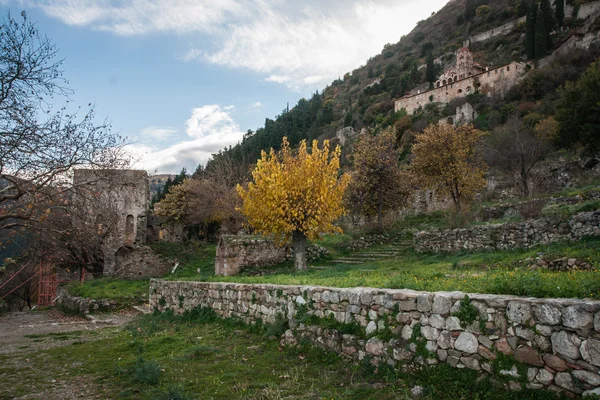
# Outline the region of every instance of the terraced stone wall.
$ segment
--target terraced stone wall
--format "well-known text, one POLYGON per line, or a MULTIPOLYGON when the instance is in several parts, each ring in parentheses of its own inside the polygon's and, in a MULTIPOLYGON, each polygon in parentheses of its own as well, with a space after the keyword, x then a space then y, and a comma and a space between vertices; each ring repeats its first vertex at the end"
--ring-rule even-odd
POLYGON ((600 236, 600 211, 593 212, 584 212, 574 215, 566 222, 558 223, 548 218, 517 223, 492 224, 452 230, 439 230, 427 232, 420 232, 415 235, 414 242, 415 250, 419 252, 454 252, 464 250, 481 250, 527 248, 532 246, 565 240, 578 240, 586 236, 600 236))
POLYGON ((209 307, 225 318, 236 318, 248 324, 277 322, 285 324, 286 329, 281 339, 283 345, 293 345, 305 339, 318 346, 358 361, 367 358, 373 362, 398 365, 447 363, 455 368, 470 368, 481 372, 501 375, 508 379, 507 385, 514 390, 528 388, 566 391, 572 394, 600 393, 600 301, 569 299, 543 299, 508 296, 471 294, 468 298, 462 292, 444 292, 432 293, 403 290, 360 288, 345 289, 322 287, 236 284, 231 283, 184 282, 152 280, 150 284, 150 305, 162 311, 169 308, 178 313, 200 306, 209 307))

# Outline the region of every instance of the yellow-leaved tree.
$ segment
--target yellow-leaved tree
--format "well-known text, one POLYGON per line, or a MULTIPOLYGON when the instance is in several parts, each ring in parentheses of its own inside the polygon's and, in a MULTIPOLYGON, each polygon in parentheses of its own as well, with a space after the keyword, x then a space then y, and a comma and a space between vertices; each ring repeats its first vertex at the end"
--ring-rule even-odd
POLYGON ((342 199, 349 180, 347 175, 339 175, 339 158, 341 150, 338 145, 334 151, 330 151, 328 141, 324 142, 323 147, 319 149, 317 140, 313 141, 311 153, 307 149, 306 140, 301 142, 296 155, 290 148, 287 138, 284 137, 281 150, 277 152, 272 148, 268 154, 264 150, 252 174, 253 180, 246 188, 238 185, 237 190, 243 201, 241 211, 247 218, 249 224, 259 233, 274 237, 278 243, 283 243, 291 237, 293 245, 295 266, 298 271, 306 270, 306 257, 305 253, 306 239, 313 240, 323 233, 341 232, 340 228, 334 225, 335 221, 344 214, 342 199))
POLYGON ((484 133, 476 129, 471 125, 464 125, 457 127, 445 124, 444 125, 432 124, 424 130, 422 134, 416 136, 416 140, 412 148, 414 158, 410 168, 417 182, 424 188, 436 188, 451 196, 455 206, 457 214, 461 213, 464 200, 470 198, 479 190, 485 186, 485 174, 487 167, 483 160, 481 153, 481 140, 484 133))

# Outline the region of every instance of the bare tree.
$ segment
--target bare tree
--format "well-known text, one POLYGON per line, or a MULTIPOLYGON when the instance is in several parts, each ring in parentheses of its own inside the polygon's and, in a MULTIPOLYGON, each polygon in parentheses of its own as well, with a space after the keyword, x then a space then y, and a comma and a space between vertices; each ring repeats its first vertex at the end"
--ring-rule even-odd
POLYGON ((0 230, 15 228, 35 228, 49 206, 61 201, 65 193, 74 189, 69 184, 74 168, 85 166, 87 168, 117 168, 126 166, 127 162, 123 154, 123 139, 111 132, 110 125, 105 121, 96 125, 92 106, 80 117, 78 109, 71 110, 68 97, 71 92, 67 87, 61 68, 62 61, 57 59, 57 50, 47 37, 39 33, 36 27, 23 12, 19 21, 8 14, 0 24, 0 230), (59 100, 63 105, 56 105, 59 100))
POLYGON ((486 144, 486 160, 490 166, 496 166, 508 173, 517 173, 519 177, 523 197, 529 197, 529 191, 530 173, 533 167, 547 155, 552 149, 550 140, 546 137, 535 133, 533 129, 525 124, 522 119, 516 116, 512 116, 504 125, 497 127, 487 139, 486 144))

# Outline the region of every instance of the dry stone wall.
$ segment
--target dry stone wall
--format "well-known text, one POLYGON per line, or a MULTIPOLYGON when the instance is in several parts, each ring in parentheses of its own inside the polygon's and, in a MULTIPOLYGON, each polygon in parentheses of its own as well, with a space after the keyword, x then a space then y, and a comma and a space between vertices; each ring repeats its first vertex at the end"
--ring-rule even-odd
POLYGON ((441 230, 426 232, 419 232, 414 239, 415 250, 419 252, 454 252, 464 250, 484 250, 522 248, 564 240, 577 240, 587 236, 600 235, 600 211, 578 213, 570 218, 568 222, 558 223, 548 218, 518 223, 509 223, 478 226, 467 228, 448 230, 441 230))
POLYGON ((227 276, 238 275, 244 268, 253 267, 270 266, 287 261, 287 248, 278 246, 272 241, 262 237, 247 235, 223 235, 220 240, 216 250, 215 271, 216 275, 227 276))
POLYGON ((404 290, 265 285, 252 285, 228 283, 186 282, 152 280, 150 284, 150 305, 162 311, 169 308, 178 313, 200 306, 209 307, 224 318, 235 318, 247 323, 285 321, 289 327, 281 338, 283 345, 292 345, 304 340, 357 361, 368 359, 375 363, 386 363, 391 365, 432 364, 443 362, 457 368, 468 368, 486 373, 503 375, 509 378, 509 386, 516 390, 523 387, 566 391, 575 394, 600 393, 600 301, 572 299, 542 299, 511 296, 473 294, 468 298, 462 292, 441 292, 433 293, 404 290), (506 356, 515 362, 507 365, 506 356))

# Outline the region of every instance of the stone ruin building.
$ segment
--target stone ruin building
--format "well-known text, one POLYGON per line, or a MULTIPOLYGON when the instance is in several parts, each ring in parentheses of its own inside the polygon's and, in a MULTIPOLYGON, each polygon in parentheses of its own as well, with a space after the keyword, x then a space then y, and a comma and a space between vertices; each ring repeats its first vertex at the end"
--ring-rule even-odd
POLYGON ((111 224, 111 232, 103 241, 101 246, 104 259, 103 275, 116 275, 126 277, 134 277, 162 275, 168 271, 170 266, 152 252, 150 248, 146 246, 147 230, 147 224, 150 200, 148 175, 146 171, 136 170, 100 170, 79 169, 74 171, 73 182, 75 186, 86 188, 96 196, 86 198, 80 194, 78 200, 87 210, 86 219, 97 225, 100 230, 103 224, 111 224))
POLYGON ((434 84, 433 89, 423 91, 417 88, 410 93, 395 101, 395 112, 405 109, 408 114, 412 114, 420 108, 430 103, 437 103, 446 104, 457 98, 462 98, 477 91, 486 94, 504 94, 528 71, 529 65, 521 62, 513 62, 496 68, 484 67, 474 61, 472 52, 464 46, 456 52, 456 60, 455 65, 445 71, 434 84))

